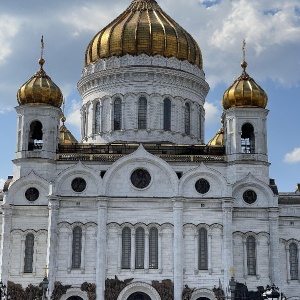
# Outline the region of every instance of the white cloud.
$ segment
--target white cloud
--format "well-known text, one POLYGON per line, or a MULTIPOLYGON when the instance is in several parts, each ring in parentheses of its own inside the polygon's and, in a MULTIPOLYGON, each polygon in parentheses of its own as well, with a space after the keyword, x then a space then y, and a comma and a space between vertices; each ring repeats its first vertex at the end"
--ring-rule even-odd
POLYGON ((80 113, 81 103, 75 100, 72 100, 71 105, 66 115, 67 121, 70 124, 80 129, 81 125, 81 118, 80 113))
POLYGON ((294 148, 294 150, 288 153, 284 156, 284 162, 289 163, 299 163, 300 161, 300 148, 294 148))
POLYGON ((0 190, 2 190, 5 182, 7 180, 0 178, 0 190))
POLYGON ((219 110, 217 106, 212 103, 207 102, 204 104, 205 114, 205 124, 208 125, 216 124, 220 123, 220 119, 221 113, 219 110))
POLYGON ((20 25, 20 21, 17 18, 6 15, 0 15, 0 64, 5 62, 7 58, 12 52, 13 51, 12 38, 15 37, 19 30, 20 25))

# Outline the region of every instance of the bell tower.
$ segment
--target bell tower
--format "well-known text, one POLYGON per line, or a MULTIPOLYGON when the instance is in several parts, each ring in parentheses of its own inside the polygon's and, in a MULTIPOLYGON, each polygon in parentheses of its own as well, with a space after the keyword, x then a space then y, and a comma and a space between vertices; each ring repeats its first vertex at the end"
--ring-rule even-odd
POLYGON ((225 144, 228 161, 249 161, 266 162, 268 161, 267 150, 267 125, 266 127, 268 111, 266 107, 268 100, 266 92, 246 73, 247 63, 245 60, 245 40, 243 43, 243 61, 241 64, 243 70, 242 73, 224 93, 222 102, 224 110, 223 115, 225 139, 225 144))
POLYGON ((18 123, 17 126, 17 136, 16 159, 39 158, 54 160, 56 156, 56 152, 59 135, 59 126, 62 115, 61 107, 63 100, 63 96, 59 88, 46 73, 43 68, 45 61, 43 57, 44 42, 42 36, 41 43, 41 56, 39 60, 40 69, 25 83, 20 88, 17 94, 18 106, 16 107, 18 123))

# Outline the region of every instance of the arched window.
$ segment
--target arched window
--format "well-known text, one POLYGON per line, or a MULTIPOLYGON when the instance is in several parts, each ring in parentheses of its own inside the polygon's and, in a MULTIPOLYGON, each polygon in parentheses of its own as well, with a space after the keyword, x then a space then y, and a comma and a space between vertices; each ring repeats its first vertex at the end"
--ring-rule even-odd
POLYGON ((29 151, 38 149, 42 149, 43 141, 43 136, 42 127, 43 129, 42 123, 38 121, 35 121, 30 124, 30 128, 28 144, 28 149, 29 151))
POLYGON ((150 229, 149 236, 149 268, 152 269, 158 269, 158 232, 157 228, 153 227, 150 229))
POLYGON ((131 259, 131 229, 127 227, 124 227, 122 231, 122 264, 121 262, 122 269, 130 269, 131 259))
POLYGON ((81 260, 82 242, 82 231, 81 227, 77 226, 73 229, 73 233, 72 252, 72 269, 79 269, 81 265, 81 260))
POLYGON ((24 267, 24 273, 32 273, 33 271, 33 263, 34 245, 34 235, 32 234, 28 234, 26 235, 25 244, 25 248, 24 267))
POLYGON ((185 120, 184 118, 185 122, 185 134, 190 135, 190 105, 189 103, 185 103, 185 120))
POLYGON ((198 261, 198 269, 201 270, 207 270, 208 268, 208 256, 207 237, 207 230, 204 228, 200 228, 199 231, 199 251, 198 256, 199 254, 198 261))
POLYGON ((290 270, 290 276, 291 280, 298 280, 298 249, 296 244, 295 243, 291 243, 289 246, 289 252, 290 270))
POLYGON ((144 245, 145 241, 145 233, 143 228, 140 227, 136 229, 135 240, 135 268, 138 269, 143 269, 144 267, 144 253, 145 249, 144 245))
POLYGON ((164 117, 163 122, 163 129, 166 131, 170 131, 171 129, 171 102, 168 98, 164 100, 164 104, 163 117, 164 117))
POLYGON ((246 241, 247 259, 247 263, 248 275, 256 275, 256 244, 255 239, 253 236, 249 236, 246 241))
POLYGON ((248 123, 247 123, 242 126, 241 145, 242 154, 243 153, 255 153, 255 142, 254 129, 252 125, 248 123))
POLYGON ((116 98, 114 102, 114 130, 121 130, 122 128, 122 103, 120 98, 116 98))
POLYGON ((138 129, 146 129, 147 127, 147 99, 145 97, 141 97, 139 100, 138 105, 138 129))
POLYGON ((97 102, 95 107, 95 111, 94 120, 95 120, 94 125, 94 131, 95 133, 99 133, 100 131, 100 124, 101 120, 100 111, 100 104, 101 103, 97 102))

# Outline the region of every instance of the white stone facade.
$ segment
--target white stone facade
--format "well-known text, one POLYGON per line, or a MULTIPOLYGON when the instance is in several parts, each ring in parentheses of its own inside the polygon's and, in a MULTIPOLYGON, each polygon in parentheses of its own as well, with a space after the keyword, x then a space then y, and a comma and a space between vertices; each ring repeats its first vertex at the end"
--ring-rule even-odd
POLYGON ((247 282, 248 290, 255 290, 257 286, 276 283, 287 296, 299 300, 300 282, 300 193, 277 194, 275 183, 270 182, 267 143, 267 110, 259 108, 230 108, 223 113, 225 146, 220 155, 204 151, 220 149, 204 145, 205 98, 209 89, 203 70, 189 63, 173 58, 125 55, 119 58, 100 60, 84 69, 78 87, 82 100, 82 143, 64 152, 58 147, 59 123, 62 113, 59 108, 43 105, 26 105, 17 107, 18 119, 17 149, 14 164, 14 175, 2 193, 0 265, 1 278, 5 284, 9 281, 23 286, 38 285, 43 280, 45 264, 48 269, 49 288, 48 299, 55 290, 55 283, 60 282, 65 286, 71 285, 59 299, 68 300, 75 296, 85 300, 90 299, 82 283, 94 284, 97 300, 104 300, 107 281, 116 278, 126 283, 115 298, 119 300, 126 300, 136 293, 142 293, 154 300, 165 300, 154 282, 171 282, 174 286, 174 300, 181 300, 185 286, 192 288, 191 300, 216 300, 212 288, 221 284, 225 290, 234 267, 237 282, 247 282), (241 143, 242 129, 245 124, 251 124, 254 136, 251 152, 244 151, 241 143), (146 128, 138 129, 138 101, 143 96, 147 101, 146 128), (42 125, 42 139, 36 147, 30 144, 32 123, 42 125), (143 187, 137 186, 132 178, 134 172, 141 169, 147 171, 150 180, 143 187), (171 102, 171 129, 165 131, 163 102, 167 97, 171 102), (121 129, 114 130, 114 100, 121 99, 121 129), (190 105, 189 130, 186 134, 185 103, 190 105), (73 185, 79 177, 85 184, 82 189, 73 185), (130 233, 127 242, 122 234, 125 227, 130 233), (191 149, 202 149, 203 153, 193 154, 191 149), (99 117, 95 112, 96 103, 100 104, 99 117), (97 116, 100 121, 96 130, 95 124, 97 116), (181 145, 187 152, 176 149, 181 145), (128 266, 124 262, 124 257, 129 260, 128 266), (158 233, 154 239, 151 232, 158 233), (138 237, 142 230, 143 238, 138 237))

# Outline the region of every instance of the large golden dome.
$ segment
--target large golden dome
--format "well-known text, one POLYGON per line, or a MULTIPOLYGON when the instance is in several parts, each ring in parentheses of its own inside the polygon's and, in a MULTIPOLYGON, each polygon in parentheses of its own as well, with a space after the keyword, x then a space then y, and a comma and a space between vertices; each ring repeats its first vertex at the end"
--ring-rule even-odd
POLYGON ((60 89, 51 79, 46 73, 43 68, 45 61, 42 57, 39 61, 40 66, 40 70, 35 73, 29 80, 20 87, 17 94, 17 98, 19 105, 32 104, 41 104, 59 107, 61 106, 63 101, 63 97, 62 93, 60 89))
POLYGON ((234 82, 225 92, 223 96, 222 104, 224 109, 228 109, 232 107, 252 107, 265 108, 268 101, 268 97, 265 91, 248 75, 246 71, 247 64, 244 60, 241 65, 243 69, 241 76, 237 78, 234 82))
POLYGON ((155 0, 133 0, 129 7, 118 17, 103 29, 92 39, 87 48, 85 56, 85 66, 95 62, 101 59, 129 54, 134 56, 142 54, 146 54, 150 56, 160 55, 166 57, 174 57, 180 60, 186 60, 193 64, 195 64, 202 68, 202 58, 201 51, 197 43, 187 31, 186 31, 162 10, 155 0))

